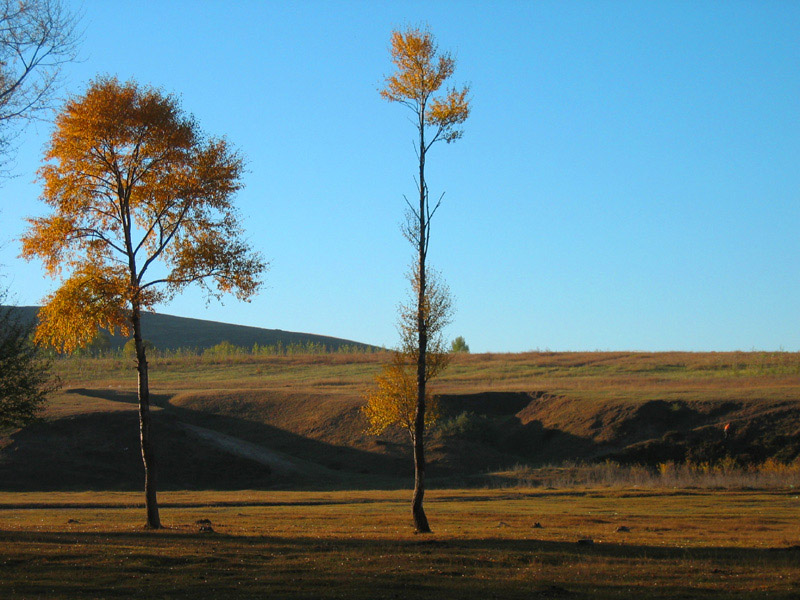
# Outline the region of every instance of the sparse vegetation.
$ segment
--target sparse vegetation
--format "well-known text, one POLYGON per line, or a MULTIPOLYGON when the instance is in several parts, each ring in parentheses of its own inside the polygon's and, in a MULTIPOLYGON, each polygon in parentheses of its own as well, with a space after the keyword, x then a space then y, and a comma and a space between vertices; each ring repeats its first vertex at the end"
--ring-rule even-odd
POLYGON ((465 411, 453 418, 441 422, 438 426, 439 434, 445 437, 459 437, 467 439, 483 441, 488 441, 496 434, 492 421, 485 415, 480 415, 469 411, 465 411))
MULTIPOLYGON (((142 326, 147 331, 150 347, 147 352, 148 360, 155 357, 170 358, 202 355, 205 349, 224 341, 233 345, 236 350, 229 356, 318 354, 335 353, 350 354, 360 352, 378 352, 382 349, 370 345, 334 337, 235 325, 198 319, 192 319, 157 313, 142 313, 142 326)), ((71 354, 108 358, 124 356, 124 347, 132 340, 120 335, 110 336, 106 330, 100 330, 87 350, 77 351, 71 354)), ((34 323, 39 308, 31 307, 8 307, 23 324, 34 323)), ((51 350, 50 354, 55 357, 59 354, 51 350)))
POLYGON ((490 481, 501 487, 539 487, 551 489, 566 489, 584 487, 670 489, 728 489, 735 490, 754 489, 767 490, 800 489, 800 458, 788 463, 771 458, 757 464, 741 465, 729 457, 717 462, 694 463, 689 461, 680 463, 670 461, 651 466, 638 464, 626 465, 610 461, 595 463, 575 463, 568 461, 558 465, 539 467, 518 465, 509 470, 491 474, 490 481))
MULTIPOLYGON (((34 491, 48 469, 64 469, 65 456, 94 465, 103 478, 82 488, 104 490, 132 479, 125 473, 109 480, 111 468, 136 468, 135 409, 135 382, 127 359, 72 357, 53 362, 65 385, 49 405, 39 435, 40 451, 25 442, 25 430, 3 441, 0 464, 5 490, 13 483, 19 493, 0 493, 0 596, 66 598, 166 594, 176 598, 335 597, 503 597, 677 598, 704 595, 741 598, 794 598, 800 582, 796 520, 800 469, 797 460, 760 459, 746 464, 727 456, 716 462, 659 461, 647 466, 610 460, 515 466, 463 476, 430 479, 427 509, 436 516, 436 536, 422 541, 401 524, 407 508, 407 492, 396 489, 408 454, 393 458, 394 438, 388 432, 377 445, 356 418, 361 394, 389 357, 385 354, 236 355, 214 360, 195 354, 152 358, 159 374, 154 378, 155 422, 167 432, 162 474, 166 488, 221 487, 238 491, 169 491, 161 494, 165 532, 144 537, 131 515, 142 509, 138 493, 34 491), (325 469, 326 477, 276 473, 193 438, 177 422, 199 426, 286 453, 325 469), (15 472, 12 459, 23 455, 25 465, 15 472), (369 470, 368 474, 346 469, 348 464, 369 470), (425 585, 408 587, 423 574, 425 585), (59 456, 52 455, 53 440, 58 440, 59 456), (84 575, 64 578, 64 569, 84 575), (254 487, 270 488, 264 492, 241 490, 254 487), (123 439, 130 453, 119 453, 123 439)), ((508 355, 456 355, 441 380, 444 444, 432 435, 432 456, 437 460, 464 445, 468 462, 475 463, 533 403, 553 420, 544 425, 600 437, 630 421, 644 407, 659 409, 643 418, 692 419, 706 409, 711 420, 739 414, 731 440, 742 439, 762 414, 772 429, 792 426, 798 391, 798 355, 725 354, 532 353, 508 355)))
MULTIPOLYGON (((796 406, 800 383, 790 371, 800 362, 798 354, 771 357, 785 372, 763 371, 743 377, 741 365, 759 365, 762 354, 717 354, 531 353, 503 355, 451 354, 451 366, 439 379, 442 430, 433 429, 429 437, 432 485, 437 486, 458 477, 459 485, 483 485, 486 472, 506 471, 518 463, 541 467, 569 460, 590 463, 613 461, 629 469, 644 463, 652 470, 660 463, 716 464, 725 459, 746 467, 772 459, 790 465, 800 453, 797 435, 796 406), (724 439, 722 425, 732 421, 731 435, 724 439)), ((397 485, 398 477, 408 477, 407 433, 389 429, 377 439, 365 434, 367 422, 359 414, 362 396, 391 355, 384 353, 203 356, 189 353, 150 358, 156 374, 152 383, 161 421, 183 420, 316 462, 321 461, 345 475, 367 469, 374 485, 397 485)), ((130 408, 137 381, 128 358, 69 357, 53 360, 53 372, 63 380, 64 388, 52 396, 46 415, 49 429, 38 434, 44 441, 66 426, 75 434, 45 444, 45 449, 79 440, 80 444, 60 454, 57 461, 96 461, 105 454, 88 456, 87 451, 109 442, 102 437, 112 429, 101 420, 130 408), (77 435, 75 415, 93 414, 99 424, 77 435)), ((49 453, 25 456, 24 445, 15 454, 0 450, 0 475, 9 478, 11 465, 17 465, 15 489, 25 489, 25 481, 39 481, 49 453)), ((91 469, 116 487, 122 485, 111 454, 107 455, 109 470, 91 469)), ((190 443, 184 453, 174 447, 166 448, 177 465, 200 447, 190 443)), ((232 471, 229 486, 252 487, 246 476, 232 471)), ((6 443, 22 444, 24 431, 9 438, 6 443)), ((164 477, 164 486, 173 487, 179 483, 164 477)))

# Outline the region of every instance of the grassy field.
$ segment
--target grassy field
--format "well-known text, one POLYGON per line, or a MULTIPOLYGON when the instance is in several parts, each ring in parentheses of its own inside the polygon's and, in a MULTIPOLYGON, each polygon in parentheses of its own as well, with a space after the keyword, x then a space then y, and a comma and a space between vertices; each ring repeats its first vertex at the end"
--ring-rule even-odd
POLYGON ((136 441, 135 374, 131 360, 74 358, 54 362, 64 387, 52 397, 43 423, 0 439, 0 518, 0 598, 432 598, 746 598, 797 598, 800 593, 800 494, 797 487, 800 465, 773 460, 765 469, 745 473, 731 463, 621 468, 603 462, 547 467, 507 462, 524 449, 534 458, 549 448, 555 458, 618 444, 720 442, 720 422, 735 420, 733 441, 747 448, 771 434, 775 451, 796 448, 799 431, 800 355, 793 353, 528 353, 508 355, 460 355, 437 383, 437 391, 454 410, 478 411, 513 434, 512 438, 478 443, 471 439, 433 437, 429 455, 456 474, 460 465, 494 453, 507 469, 464 480, 472 489, 448 489, 458 477, 431 478, 426 506, 435 534, 415 537, 409 524, 409 503, 410 467, 402 436, 377 440, 364 434, 358 411, 362 394, 387 356, 379 354, 152 358, 151 371, 162 481, 167 491, 160 494, 165 531, 144 532, 141 493, 104 489, 139 490, 141 470, 136 441), (283 474, 201 442, 186 427, 202 427, 292 458, 300 471, 283 474), (261 491, 235 491, 250 484, 261 491))
POLYGON ((796 598, 800 592, 800 544, 797 525, 800 502, 797 492, 726 492, 571 489, 565 491, 519 490, 436 490, 428 495, 428 511, 434 531, 433 535, 414 536, 409 526, 407 492, 218 492, 162 494, 164 531, 146 532, 140 527, 143 516, 138 494, 108 493, 0 494, 0 598, 103 598, 135 596, 157 598, 535 598, 796 598), (199 532, 202 525, 210 526, 214 532, 199 532))
MULTIPOLYGON (((776 352, 674 353, 640 353, 618 352, 531 353, 455 355, 450 366, 436 381, 438 393, 545 390, 553 394, 568 394, 578 399, 599 400, 609 399, 641 401, 653 398, 692 399, 795 399, 800 388, 800 353, 776 352)), ((194 356, 150 359, 153 385, 169 391, 192 389, 201 385, 206 388, 307 387, 360 392, 371 383, 371 378, 388 359, 387 353, 278 356, 254 356, 245 354, 221 358, 194 356)), ((90 383, 134 388, 136 379, 132 360, 119 358, 69 358, 55 361, 54 367, 67 386, 90 383)))

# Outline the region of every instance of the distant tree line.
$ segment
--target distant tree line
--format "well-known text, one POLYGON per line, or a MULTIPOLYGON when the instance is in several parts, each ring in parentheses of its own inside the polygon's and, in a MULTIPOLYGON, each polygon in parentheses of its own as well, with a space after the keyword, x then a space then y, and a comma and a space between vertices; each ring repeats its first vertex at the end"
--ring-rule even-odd
MULTIPOLYGON (((284 343, 280 340, 273 344, 262 344, 256 343, 249 347, 237 345, 225 340, 207 348, 187 347, 172 349, 159 349, 147 340, 143 340, 149 357, 161 358, 201 357, 206 358, 232 358, 246 356, 281 356, 343 354, 371 354, 384 351, 386 349, 360 344, 327 344, 310 340, 284 343)), ((68 353, 59 353, 52 349, 43 349, 43 353, 51 358, 87 357, 92 358, 135 358, 135 344, 131 338, 122 348, 111 348, 109 335, 103 330, 91 344, 68 353)))
POLYGON ((356 344, 349 344, 329 345, 319 342, 312 341, 283 343, 279 341, 274 344, 260 344, 256 343, 250 348, 238 346, 226 341, 224 341, 202 351, 203 356, 231 356, 240 355, 263 356, 310 355, 335 354, 369 354, 382 350, 371 346, 356 344))

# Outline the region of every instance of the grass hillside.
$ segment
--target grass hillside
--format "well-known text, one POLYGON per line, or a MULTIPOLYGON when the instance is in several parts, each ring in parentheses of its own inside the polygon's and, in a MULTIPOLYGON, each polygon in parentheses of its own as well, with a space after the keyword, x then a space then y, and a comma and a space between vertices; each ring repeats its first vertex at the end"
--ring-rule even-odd
MULTIPOLYGON (((524 354, 458 355, 436 384, 444 415, 428 440, 429 477, 432 485, 480 485, 529 468, 583 462, 649 465, 651 470, 664 463, 710 465, 798 464, 800 443, 800 357, 797 353, 530 353, 524 354), (732 424, 728 437, 722 433, 725 423, 732 424)), ((408 485, 412 472, 407 433, 393 430, 377 438, 366 434, 361 409, 363 395, 388 354, 355 354, 214 357, 208 356, 154 357, 150 362, 155 409, 154 422, 162 489, 306 489, 398 487, 408 485)), ((142 486, 135 406, 136 375, 131 359, 75 357, 55 360, 54 367, 65 385, 52 398, 44 421, 19 431, 0 432, 0 480, 5 490, 111 489, 136 490, 142 486)))
MULTIPOLYGON (((226 341, 235 346, 251 349, 255 344, 262 346, 281 346, 285 348, 294 345, 306 346, 313 344, 324 347, 329 351, 336 351, 343 347, 366 349, 373 347, 362 343, 334 337, 246 326, 146 312, 142 316, 142 326, 145 338, 160 350, 194 349, 201 350, 226 341)), ((38 313, 38 307, 32 306, 10 308, 20 315, 20 319, 26 322, 34 321, 38 313)), ((110 349, 117 350, 123 347, 128 338, 117 335, 110 338, 110 349)))

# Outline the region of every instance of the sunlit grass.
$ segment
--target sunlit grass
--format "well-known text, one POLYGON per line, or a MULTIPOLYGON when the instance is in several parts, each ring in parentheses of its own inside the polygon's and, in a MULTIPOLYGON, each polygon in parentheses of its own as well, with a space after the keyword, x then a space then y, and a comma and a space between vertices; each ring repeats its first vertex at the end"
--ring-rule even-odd
MULTIPOLYGON (((794 398, 800 384, 800 353, 738 353, 541 353, 456 355, 450 366, 436 382, 441 393, 489 391, 528 391, 539 390, 596 399, 648 399, 654 395, 678 398, 725 398, 735 394, 738 399, 794 398)), ((214 359, 197 356, 156 357, 150 360, 152 384, 168 390, 183 390, 199 387, 326 387, 354 393, 370 385, 374 375, 389 357, 386 353, 364 354, 346 354, 273 356, 255 356, 246 354, 214 359)), ((67 385, 79 382, 92 382, 100 386, 115 386, 136 380, 133 361, 121 358, 77 358, 57 359, 53 367, 67 385)))
POLYGON ((141 529, 143 514, 137 494, 0 494, 0 596, 63 598, 129 596, 218 598, 280 597, 285 598, 463 598, 591 597, 596 598, 672 598, 711 595, 742 598, 793 598, 800 588, 800 567, 796 521, 800 503, 796 493, 674 491, 657 493, 632 489, 520 490, 441 490, 428 493, 428 512, 435 533, 416 537, 409 526, 407 492, 214 492, 161 494, 165 531, 146 532, 141 529), (208 519, 214 533, 200 533, 198 521, 208 519))
MULTIPOLYGON (((409 491, 261 492, 167 492, 160 494, 165 531, 145 532, 141 493, 104 492, 0 493, 0 598, 105 598, 112 597, 203 598, 632 598, 686 598, 704 596, 727 598, 797 598, 800 585, 800 543, 798 491, 785 486, 796 481, 797 472, 768 472, 770 491, 742 491, 742 479, 729 490, 708 490, 670 471, 642 486, 632 469, 629 479, 572 479, 565 489, 562 470, 536 488, 518 488, 518 484, 543 475, 524 466, 493 479, 508 489, 429 490, 425 503, 435 534, 416 537, 409 524, 409 491), (201 533, 198 521, 208 519, 214 533, 201 533)), ((541 392, 552 398, 545 417, 556 419, 563 410, 588 415, 601 404, 651 401, 722 402, 796 401, 800 390, 800 353, 546 353, 458 355, 437 383, 438 393, 453 394, 492 391, 541 392)), ((151 360, 151 381, 157 404, 170 398, 174 411, 197 402, 208 408, 233 399, 277 419, 282 398, 314 404, 314 414, 335 413, 335 403, 357 401, 389 356, 378 354, 300 356, 156 357, 151 360)), ((136 374, 131 360, 75 358, 55 361, 54 368, 65 384, 49 404, 48 416, 58 418, 82 413, 135 410, 136 374)), ((733 478, 741 476, 733 471, 703 475, 733 478)))

